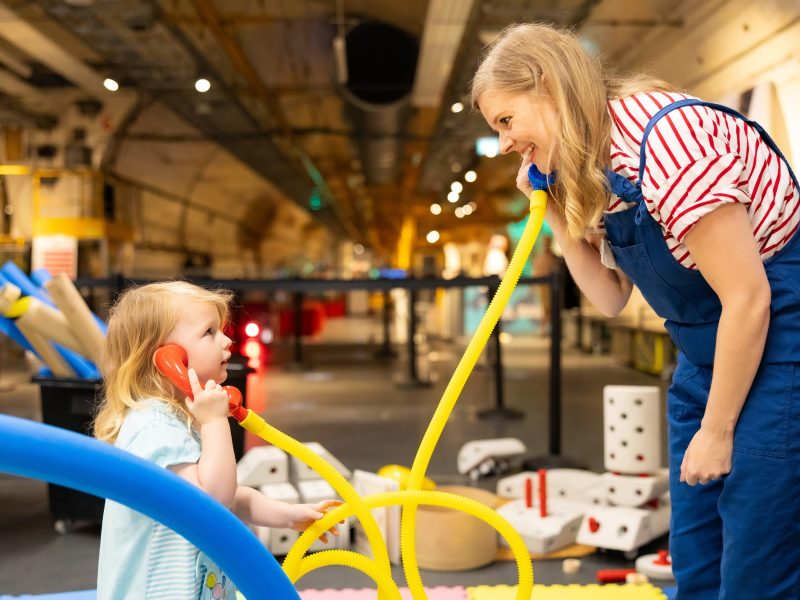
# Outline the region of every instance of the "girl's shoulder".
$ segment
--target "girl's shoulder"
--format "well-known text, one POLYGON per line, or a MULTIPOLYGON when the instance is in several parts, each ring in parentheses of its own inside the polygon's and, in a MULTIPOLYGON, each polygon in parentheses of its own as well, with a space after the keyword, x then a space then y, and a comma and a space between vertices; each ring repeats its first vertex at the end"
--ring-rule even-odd
POLYGON ((135 407, 129 408, 125 416, 118 438, 118 443, 131 439, 144 430, 174 429, 190 431, 185 418, 165 400, 154 398, 137 400, 135 407))
POLYGON ((152 399, 140 402, 138 407, 129 410, 116 441, 116 446, 165 467, 174 464, 186 462, 195 462, 199 459, 200 447, 198 435, 189 427, 185 418, 163 400, 152 399))

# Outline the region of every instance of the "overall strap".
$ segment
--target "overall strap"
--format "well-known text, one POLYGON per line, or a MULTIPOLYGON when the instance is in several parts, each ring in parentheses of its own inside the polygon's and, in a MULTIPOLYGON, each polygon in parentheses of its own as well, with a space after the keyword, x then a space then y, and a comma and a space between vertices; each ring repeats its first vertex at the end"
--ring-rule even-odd
POLYGON ((747 118, 740 113, 729 107, 719 104, 704 101, 697 99, 684 99, 665 106, 652 117, 645 128, 640 149, 639 182, 640 187, 643 178, 646 156, 646 141, 653 127, 661 117, 673 110, 692 105, 705 106, 742 120, 756 129, 765 142, 784 162, 794 183, 796 189, 800 194, 800 187, 798 180, 786 158, 767 132, 756 122, 747 118))

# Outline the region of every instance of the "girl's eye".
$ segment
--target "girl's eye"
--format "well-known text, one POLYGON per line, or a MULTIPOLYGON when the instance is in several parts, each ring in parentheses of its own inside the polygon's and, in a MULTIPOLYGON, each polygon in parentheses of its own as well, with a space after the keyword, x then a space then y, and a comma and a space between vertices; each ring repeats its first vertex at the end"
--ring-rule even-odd
POLYGON ((208 335, 213 335, 213 333, 214 333, 212 328, 208 328, 205 333, 208 335))
POLYGON ((509 115, 508 117, 503 117, 498 121, 504 125, 508 125, 510 122, 511 118, 509 115))

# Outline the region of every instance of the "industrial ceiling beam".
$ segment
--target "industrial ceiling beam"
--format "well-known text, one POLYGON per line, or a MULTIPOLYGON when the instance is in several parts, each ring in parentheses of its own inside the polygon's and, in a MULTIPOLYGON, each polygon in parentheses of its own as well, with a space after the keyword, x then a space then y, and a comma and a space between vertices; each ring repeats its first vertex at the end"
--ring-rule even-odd
POLYGON ((191 0, 198 15, 214 36, 235 68, 244 78, 253 93, 267 108, 278 129, 285 139, 289 151, 303 166, 306 172, 322 194, 329 202, 341 224, 352 239, 358 239, 360 234, 351 221, 345 217, 337 200, 331 192, 323 176, 306 153, 299 145, 279 104, 266 86, 256 70, 227 26, 212 0, 191 0))

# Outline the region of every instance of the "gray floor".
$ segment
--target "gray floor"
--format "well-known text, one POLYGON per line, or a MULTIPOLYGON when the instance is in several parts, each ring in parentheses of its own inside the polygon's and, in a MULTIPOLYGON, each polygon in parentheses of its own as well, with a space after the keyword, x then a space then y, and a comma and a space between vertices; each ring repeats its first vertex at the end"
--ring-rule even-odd
MULTIPOLYGON (((427 388, 410 388, 399 385, 406 372, 402 349, 395 360, 375 359, 377 323, 364 319, 330 320, 326 337, 306 345, 304 370, 292 369, 281 350, 251 389, 254 401, 265 407, 264 416, 274 425, 303 441, 319 441, 349 467, 373 471, 390 462, 409 465, 452 371, 464 348, 459 343, 430 342, 424 355, 424 371, 435 381, 427 388)), ((51 593, 94 588, 99 536, 98 527, 86 527, 61 536, 55 533, 47 507, 46 485, 0 474, 0 594, 51 593)), ((441 484, 471 484, 456 472, 456 455, 463 444, 474 439, 513 436, 523 440, 532 455, 546 454, 548 446, 547 421, 547 380, 548 346, 545 339, 515 337, 504 344, 506 404, 525 412, 525 418, 518 421, 484 421, 477 414, 494 403, 494 386, 490 369, 479 365, 468 382, 431 461, 427 475, 441 484)), ((666 385, 658 378, 617 365, 610 357, 583 354, 565 341, 563 359, 563 453, 597 471, 602 471, 602 387, 607 384, 666 385)), ((23 370, 4 365, 0 382, 14 387, 0 393, 1 412, 36 419, 40 418, 38 391, 23 370)), ((596 569, 632 566, 619 553, 607 552, 586 558, 581 573, 568 578, 562 574, 560 561, 535 561, 534 568, 537 583, 593 583, 596 569)), ((426 585, 515 584, 517 571, 512 560, 467 573, 422 573, 426 585)), ((365 576, 342 567, 315 571, 299 581, 299 588, 375 587, 365 576)), ((477 485, 493 490, 497 480, 488 478, 477 485)), ((644 550, 667 547, 663 538, 644 550)), ((396 569, 396 582, 403 583, 402 569, 396 569)))

